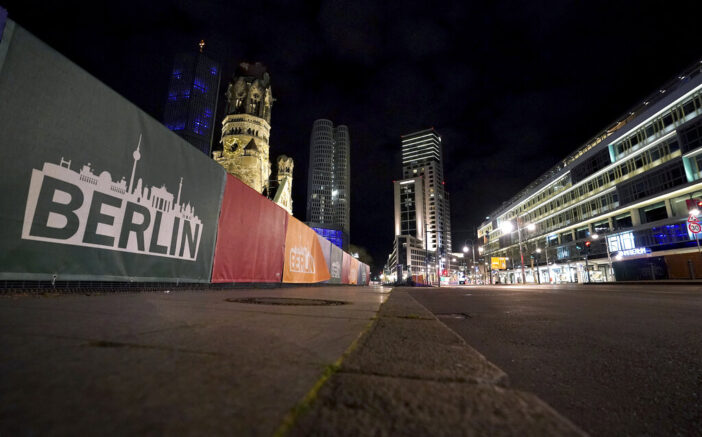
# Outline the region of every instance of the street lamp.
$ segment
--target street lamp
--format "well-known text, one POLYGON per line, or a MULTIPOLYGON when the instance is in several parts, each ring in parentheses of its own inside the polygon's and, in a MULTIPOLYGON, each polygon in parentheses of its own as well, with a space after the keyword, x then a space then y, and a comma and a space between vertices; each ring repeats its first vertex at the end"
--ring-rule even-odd
POLYGON ((468 252, 468 248, 467 243, 469 241, 471 242, 471 246, 473 261, 471 272, 471 275, 474 281, 475 275, 476 264, 475 251, 475 240, 471 239, 466 239, 464 242, 463 252, 466 253, 468 252))
MULTIPOLYGON (((614 276, 613 265, 611 254, 609 247, 609 238, 608 238, 610 234, 604 234, 604 242, 607 253, 608 260, 609 266, 609 275, 605 275, 605 279, 609 282, 609 276, 614 276)), ((592 233, 591 238, 596 241, 600 236, 596 233, 592 233)), ((621 259, 620 257, 617 257, 617 261, 621 259)))
MULTIPOLYGON (((518 240, 518 244, 521 262, 521 269, 522 283, 525 284, 526 283, 526 279, 524 263, 524 258, 522 249, 521 232, 519 217, 517 217, 516 222, 517 226, 518 240)), ((505 233, 511 233, 514 228, 514 224, 510 221, 504 221, 501 225, 501 230, 505 233)), ((534 231, 536 228, 535 224, 531 223, 526 226, 527 231, 534 231)))
MULTIPOLYGON (((491 283, 491 275, 488 271, 488 269, 484 267, 484 272, 486 277, 483 280, 483 284, 484 286, 487 282, 491 283)), ((479 246, 478 248, 479 256, 483 256, 484 251, 484 247, 483 246, 479 246)), ((486 267, 487 263, 486 261, 485 263, 485 267, 486 267)))

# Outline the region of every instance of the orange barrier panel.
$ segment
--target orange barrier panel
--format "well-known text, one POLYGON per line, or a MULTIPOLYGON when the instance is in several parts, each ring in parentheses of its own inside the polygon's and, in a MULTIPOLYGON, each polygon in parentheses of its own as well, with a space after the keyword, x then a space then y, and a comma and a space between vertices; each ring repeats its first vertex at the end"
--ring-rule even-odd
POLYGON ((285 251, 283 275, 283 282, 288 283, 312 283, 325 281, 330 279, 330 274, 327 267, 323 251, 316 234, 312 229, 293 217, 289 215, 285 241, 285 251))

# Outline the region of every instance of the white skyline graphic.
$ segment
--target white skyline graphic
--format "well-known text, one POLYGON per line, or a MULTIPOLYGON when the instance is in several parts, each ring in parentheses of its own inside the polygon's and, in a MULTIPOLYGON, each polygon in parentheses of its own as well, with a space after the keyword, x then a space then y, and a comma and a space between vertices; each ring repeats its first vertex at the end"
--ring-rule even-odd
POLYGON ((79 171, 71 169, 72 161, 61 158, 59 164, 45 162, 41 171, 33 168, 22 231, 23 239, 49 242, 191 260, 196 260, 203 229, 202 222, 195 212, 195 207, 189 203, 181 202, 183 180, 181 176, 176 196, 164 184, 148 186, 136 172, 141 156, 141 134, 137 147, 133 153, 133 164, 128 184, 124 175, 116 182, 108 170, 104 170, 97 175, 91 163, 83 164, 79 171), (53 209, 45 216, 35 217, 40 198, 53 209), (74 229, 69 224, 70 219, 77 219, 79 224, 72 234, 58 237, 54 235, 65 229, 74 229), (46 180, 63 182, 50 192, 44 187, 48 194, 41 196, 46 180), (83 196, 82 202, 69 212, 65 212, 66 207, 76 202, 77 192, 71 186, 77 188, 83 196), (96 229, 86 229, 91 220, 96 229), (101 195, 96 199, 96 192, 101 195))

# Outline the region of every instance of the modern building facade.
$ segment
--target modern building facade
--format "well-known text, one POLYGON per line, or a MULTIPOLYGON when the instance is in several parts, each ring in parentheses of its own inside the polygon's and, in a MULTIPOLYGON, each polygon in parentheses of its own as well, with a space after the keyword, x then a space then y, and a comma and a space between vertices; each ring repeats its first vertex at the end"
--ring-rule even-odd
POLYGON ((441 136, 432 128, 402 136, 402 157, 403 179, 421 177, 423 180, 425 217, 425 247, 429 250, 436 251, 439 255, 444 257, 452 251, 450 219, 450 206, 448 193, 445 189, 445 183, 443 171, 443 151, 441 145, 441 136))
POLYGON ((696 220, 691 215, 690 200, 702 198, 702 82, 701 65, 697 64, 666 84, 507 202, 479 227, 478 234, 484 244, 483 251, 498 267, 501 258, 504 268, 493 267, 492 281, 521 282, 523 275, 527 282, 579 282, 670 278, 675 279, 702 278, 702 254, 698 253, 698 235, 690 232, 687 222, 696 220))
POLYGON ((436 282, 440 276, 447 276, 452 257, 451 240, 450 211, 448 193, 445 189, 443 170, 443 155, 440 135, 432 128, 401 136, 403 179, 394 181, 394 229, 395 237, 392 251, 388 259, 386 270, 396 280, 402 281, 411 277, 415 282, 422 281, 436 282))
POLYGON ((318 230, 335 231, 334 241, 339 241, 336 232, 341 232, 341 248, 347 249, 350 235, 350 139, 348 127, 344 125, 334 126, 332 121, 324 119, 314 121, 310 138, 310 154, 308 174, 306 219, 309 225, 318 230))
POLYGON ((220 80, 220 64, 203 54, 204 40, 199 43, 200 50, 192 53, 179 53, 175 58, 168 89, 168 94, 164 112, 164 124, 207 156, 211 153, 220 80))

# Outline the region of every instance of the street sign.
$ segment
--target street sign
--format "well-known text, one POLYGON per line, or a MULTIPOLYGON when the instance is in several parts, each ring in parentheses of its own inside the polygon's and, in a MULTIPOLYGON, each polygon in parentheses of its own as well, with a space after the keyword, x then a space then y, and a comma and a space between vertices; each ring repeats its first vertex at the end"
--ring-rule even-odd
POLYGON ((702 227, 699 223, 693 222, 689 222, 688 224, 688 228, 691 233, 696 234, 702 232, 702 227))

